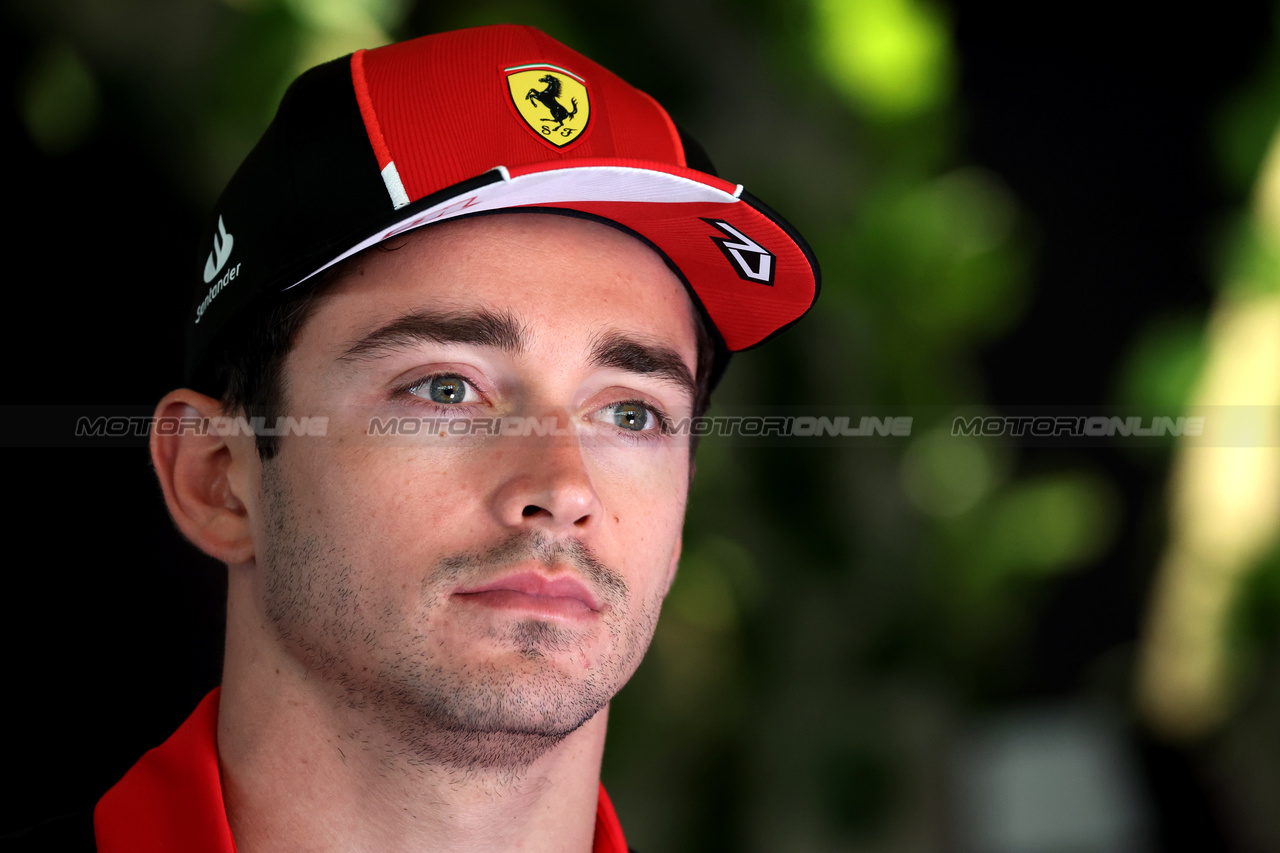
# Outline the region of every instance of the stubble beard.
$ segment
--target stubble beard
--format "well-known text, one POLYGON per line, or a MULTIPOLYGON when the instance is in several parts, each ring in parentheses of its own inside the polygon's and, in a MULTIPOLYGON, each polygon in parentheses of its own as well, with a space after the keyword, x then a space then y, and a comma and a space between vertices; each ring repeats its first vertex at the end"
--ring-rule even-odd
POLYGON ((418 626, 409 625, 393 600, 380 600, 358 582, 343 544, 328 540, 323 530, 305 531, 277 461, 263 465, 263 502, 268 541, 262 559, 265 611, 282 645, 310 670, 335 687, 351 731, 340 733, 344 739, 411 766, 432 765, 468 773, 485 771, 517 776, 598 713, 631 676, 652 639, 662 599, 641 603, 633 617, 627 584, 621 575, 601 563, 578 540, 558 541, 537 532, 515 534, 485 550, 456 553, 439 561, 423 580, 424 601, 435 611, 460 584, 483 581, 518 562, 535 560, 547 565, 571 565, 604 605, 602 623, 610 635, 612 652, 580 677, 571 676, 549 660, 573 655, 590 658, 584 642, 590 632, 559 623, 532 619, 517 621, 493 634, 500 647, 514 650, 520 662, 518 670, 497 661, 457 666, 440 650, 447 638, 429 636, 418 626))

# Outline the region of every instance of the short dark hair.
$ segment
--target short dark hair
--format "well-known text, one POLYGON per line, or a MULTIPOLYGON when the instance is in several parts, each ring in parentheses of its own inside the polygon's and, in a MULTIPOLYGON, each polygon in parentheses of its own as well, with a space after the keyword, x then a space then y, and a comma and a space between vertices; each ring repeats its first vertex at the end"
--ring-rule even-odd
MULTIPOLYGON (((263 423, 274 424, 284 415, 288 389, 284 380, 284 365, 299 332, 315 311, 323 294, 341 280, 363 252, 330 267, 319 275, 313 284, 286 291, 264 310, 250 311, 248 319, 227 334, 228 343, 221 348, 214 360, 212 372, 215 396, 220 396, 224 412, 228 414, 242 414, 248 418, 263 417, 263 423)), ((694 418, 704 415, 710 404, 715 347, 707 319, 699 311, 695 311, 696 356, 694 418)), ((259 457, 264 462, 273 459, 279 448, 279 436, 257 432, 255 440, 259 457)), ((391 251, 395 248, 382 242, 364 251, 391 251)), ((690 454, 696 449, 697 437, 695 433, 691 438, 690 454)))

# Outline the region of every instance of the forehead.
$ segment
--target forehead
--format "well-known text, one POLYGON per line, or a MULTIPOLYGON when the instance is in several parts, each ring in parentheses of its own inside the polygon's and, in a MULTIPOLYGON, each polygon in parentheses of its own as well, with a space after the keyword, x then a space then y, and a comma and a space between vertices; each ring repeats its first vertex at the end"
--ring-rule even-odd
POLYGON ((483 311, 511 315, 534 345, 569 344, 575 340, 620 333, 676 349, 694 369, 697 359, 695 310, 685 287, 657 253, 633 236, 597 221, 552 214, 507 213, 450 221, 424 228, 362 253, 324 295, 303 332, 304 337, 319 331, 338 345, 408 313, 422 310, 453 312, 483 311))

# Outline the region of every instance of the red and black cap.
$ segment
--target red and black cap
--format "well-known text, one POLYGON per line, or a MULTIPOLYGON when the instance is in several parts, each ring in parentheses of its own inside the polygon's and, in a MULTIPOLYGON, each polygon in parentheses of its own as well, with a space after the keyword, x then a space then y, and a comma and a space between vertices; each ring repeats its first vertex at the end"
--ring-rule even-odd
POLYGON ((800 318, 815 301, 821 283, 818 264, 807 244, 785 221, 739 186, 717 177, 699 148, 683 135, 659 103, 597 64, 531 27, 501 25, 444 33, 356 53, 309 70, 293 82, 265 134, 237 171, 220 200, 202 244, 197 295, 187 322, 187 375, 192 385, 208 384, 211 354, 227 344, 238 319, 345 258, 402 232, 450 218, 508 209, 543 209, 599 219, 635 235, 659 253, 685 283, 694 302, 717 336, 717 377, 729 353, 759 345, 800 318))

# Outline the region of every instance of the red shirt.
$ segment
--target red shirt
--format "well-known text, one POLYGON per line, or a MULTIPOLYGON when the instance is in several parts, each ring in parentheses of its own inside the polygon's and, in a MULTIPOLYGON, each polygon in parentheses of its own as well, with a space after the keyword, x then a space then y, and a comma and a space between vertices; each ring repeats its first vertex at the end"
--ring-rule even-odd
MULTIPOLYGON (((94 828, 99 853, 235 853, 235 844, 224 810, 216 745, 219 688, 207 695, 181 727, 160 746, 150 750, 101 799, 94 810, 94 828)), ((601 784, 598 798, 593 853, 627 853, 627 846, 613 806, 601 784)))

